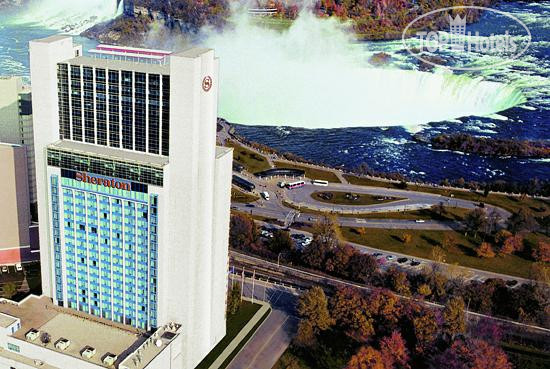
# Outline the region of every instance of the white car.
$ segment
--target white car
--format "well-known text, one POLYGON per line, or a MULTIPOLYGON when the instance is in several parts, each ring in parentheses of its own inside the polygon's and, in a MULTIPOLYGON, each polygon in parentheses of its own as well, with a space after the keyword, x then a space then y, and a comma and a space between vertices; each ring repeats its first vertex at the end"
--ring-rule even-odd
POLYGON ((262 193, 261 191, 261 195, 265 200, 269 201, 270 197, 268 192, 267 191, 263 191, 262 193))
POLYGON ((395 257, 392 255, 388 255, 387 257, 386 255, 386 260, 390 261, 394 259, 395 257))
POLYGON ((417 223, 425 223, 425 220, 421 219, 418 219, 414 221, 417 223))

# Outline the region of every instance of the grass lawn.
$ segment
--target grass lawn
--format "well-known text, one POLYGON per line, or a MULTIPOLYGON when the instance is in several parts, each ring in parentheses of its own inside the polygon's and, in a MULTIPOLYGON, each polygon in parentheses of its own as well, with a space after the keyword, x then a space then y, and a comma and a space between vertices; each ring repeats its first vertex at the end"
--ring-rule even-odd
POLYGON ((311 167, 303 165, 299 165, 286 162, 276 161, 274 163, 276 167, 281 168, 287 168, 300 169, 305 171, 305 176, 311 179, 325 180, 329 182, 336 183, 341 183, 337 176, 333 172, 326 170, 311 167))
POLYGON ((398 229, 364 229, 364 235, 360 235, 357 228, 342 227, 342 234, 346 240, 376 248, 428 259, 432 258, 431 249, 442 244, 446 234, 453 234, 457 244, 446 251, 446 262, 472 268, 527 278, 532 262, 516 255, 499 256, 489 259, 480 258, 475 255, 475 249, 479 241, 455 231, 402 230, 398 229), (412 235, 412 240, 408 245, 402 242, 403 233, 408 233, 412 235))
MULTIPOLYGON (((395 219, 414 220, 418 219, 448 221, 462 221, 469 210, 462 208, 446 207, 446 213, 440 215, 431 209, 423 209, 411 211, 397 212, 355 213, 357 214, 346 213, 336 213, 336 216, 348 218, 373 219, 395 219)), ((292 204, 287 201, 283 201, 284 206, 298 210, 303 213, 310 214, 327 214, 327 212, 323 212, 306 207, 302 207, 292 204)))
POLYGON ((341 216, 348 217, 353 217, 367 219, 393 219, 414 220, 419 219, 428 220, 451 221, 462 221, 466 214, 471 210, 462 208, 447 207, 445 213, 440 215, 435 211, 431 209, 422 209, 409 211, 399 212, 372 213, 356 215, 347 214, 341 216))
MULTIPOLYGON (((416 185, 408 185, 406 190, 439 194, 445 196, 449 196, 453 195, 455 198, 477 202, 483 202, 501 207, 511 212, 516 212, 523 208, 529 210, 537 217, 550 214, 550 201, 544 200, 534 199, 530 197, 521 198, 516 196, 509 196, 497 194, 489 194, 486 198, 480 193, 470 191, 452 190, 416 185)), ((401 189, 398 183, 370 179, 346 174, 343 176, 352 184, 359 185, 380 187, 397 189, 401 189)))
POLYGON ((253 194, 247 193, 235 188, 232 188, 231 193, 231 200, 232 202, 243 203, 250 203, 255 201, 259 199, 259 197, 253 194))
MULTIPOLYGON (((215 361, 228 345, 252 318, 256 312, 260 309, 261 305, 257 304, 253 304, 250 302, 244 301, 239 310, 235 315, 229 315, 226 321, 226 335, 203 360, 195 369, 204 369, 209 368, 211 364, 215 361)), ((256 330, 259 325, 258 325, 253 329, 253 333, 256 330)), ((237 353, 242 346, 236 348, 237 353)), ((227 359, 231 360, 232 356, 227 359)), ((221 366, 225 367, 228 363, 224 365, 221 366)))
POLYGON ((251 23, 257 26, 276 30, 281 31, 287 30, 292 24, 293 20, 289 19, 285 19, 269 17, 252 17, 251 23))
POLYGON ((248 172, 253 173, 259 172, 270 168, 269 162, 267 160, 264 156, 253 151, 234 141, 229 141, 226 145, 234 148, 233 155, 233 159, 245 167, 248 172))
POLYGON ((355 194, 360 197, 356 200, 349 199, 345 196, 350 192, 328 191, 318 191, 311 194, 312 198, 318 201, 331 204, 350 205, 369 205, 386 203, 401 200, 404 198, 386 197, 377 196, 366 194, 355 194), (320 196, 323 193, 328 193, 332 194, 332 199, 326 199, 320 196))

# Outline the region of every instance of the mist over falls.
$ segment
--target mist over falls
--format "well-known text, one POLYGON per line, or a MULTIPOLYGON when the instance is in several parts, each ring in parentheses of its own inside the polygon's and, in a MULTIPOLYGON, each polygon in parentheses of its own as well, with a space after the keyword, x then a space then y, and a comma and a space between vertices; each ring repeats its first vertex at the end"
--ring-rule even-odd
POLYGON ((414 126, 425 123, 454 119, 465 116, 487 116, 525 102, 524 96, 515 88, 502 83, 485 81, 463 75, 458 76, 450 73, 433 73, 387 67, 376 68, 368 63, 368 43, 357 43, 338 21, 317 18, 303 11, 300 16, 287 31, 281 32, 252 25, 249 17, 243 16, 235 18, 235 27, 222 33, 209 33, 203 44, 214 49, 220 58, 220 99, 219 114, 231 122, 258 125, 280 125, 311 128, 328 128, 403 125, 414 126))
POLYGON ((77 35, 96 24, 112 19, 122 13, 122 1, 117 8, 117 0, 56 0, 52 1, 44 0, 31 0, 24 8, 10 16, 7 20, 10 24, 33 25, 74 35, 77 35))

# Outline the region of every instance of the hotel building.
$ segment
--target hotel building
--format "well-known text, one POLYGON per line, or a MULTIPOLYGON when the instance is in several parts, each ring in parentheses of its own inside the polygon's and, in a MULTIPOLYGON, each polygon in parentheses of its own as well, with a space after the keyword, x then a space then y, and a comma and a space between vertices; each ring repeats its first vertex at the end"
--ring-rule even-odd
POLYGON ((216 147, 216 130, 218 87, 218 61, 211 49, 192 49, 176 53, 100 45, 83 57, 82 48, 65 35, 30 41, 30 60, 33 100, 37 186, 43 294, 50 297, 57 309, 83 314, 93 319, 151 332, 172 325, 178 327, 181 348, 171 347, 171 368, 194 368, 225 335, 225 314, 227 283, 228 243, 232 155, 231 149, 216 147))

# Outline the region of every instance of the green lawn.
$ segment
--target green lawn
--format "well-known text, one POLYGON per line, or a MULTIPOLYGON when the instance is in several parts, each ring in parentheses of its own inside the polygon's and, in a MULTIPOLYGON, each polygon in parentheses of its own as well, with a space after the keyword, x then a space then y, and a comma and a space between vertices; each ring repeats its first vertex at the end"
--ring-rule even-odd
POLYGON ((329 182, 336 183, 341 183, 337 176, 333 172, 326 170, 311 167, 304 165, 293 164, 287 162, 275 161, 274 163, 276 167, 281 168, 287 168, 300 169, 305 171, 305 177, 312 179, 325 180, 329 182))
POLYGON ((377 196, 366 194, 355 194, 360 197, 356 200, 352 200, 345 197, 350 192, 328 191, 318 191, 311 194, 312 198, 318 201, 331 204, 350 205, 369 205, 386 203, 401 200, 404 198, 386 197, 377 196), (323 193, 328 193, 332 194, 332 199, 326 199, 320 196, 323 193))
MULTIPOLYGON (((244 301, 238 312, 234 315, 229 315, 226 321, 226 335, 203 360, 195 369, 205 369, 210 367, 210 366, 218 357, 235 337, 253 317, 256 312, 260 309, 261 305, 257 304, 253 304, 250 302, 244 301)), ((253 331, 257 329, 257 325, 253 331)))
POLYGON ((476 256, 475 249, 480 241, 466 236, 460 232, 448 231, 411 230, 395 229, 364 229, 364 235, 360 235, 356 228, 342 227, 342 233, 345 239, 353 242, 380 249, 428 259, 432 258, 432 250, 434 246, 441 246, 446 234, 452 234, 457 241, 455 245, 446 251, 446 262, 450 264, 456 263, 462 266, 527 278, 532 262, 516 255, 499 256, 489 259, 480 258, 476 256), (402 238, 404 233, 412 234, 412 242, 404 245, 402 238))
POLYGON ((234 148, 233 155, 234 160, 243 165, 248 172, 253 173, 259 172, 270 168, 269 162, 267 160, 264 156, 253 151, 234 141, 229 141, 226 145, 234 148))
POLYGON ((251 23, 257 26, 276 30, 281 31, 287 30, 292 24, 293 20, 288 19, 284 18, 283 19, 279 18, 267 17, 252 17, 251 23))
MULTIPOLYGON (((521 198, 517 196, 509 196, 490 193, 486 198, 480 193, 470 191, 452 190, 416 185, 408 185, 406 189, 412 191, 431 193, 438 194, 451 197, 451 195, 455 198, 477 202, 483 202, 497 206, 512 212, 516 212, 523 208, 531 211, 537 217, 550 214, 550 201, 544 200, 534 199, 530 197, 521 198)), ((352 184, 358 185, 400 189, 400 184, 396 183, 377 180, 345 174, 344 177, 352 184)))
POLYGON ((235 188, 232 188, 231 193, 231 200, 232 202, 243 203, 250 203, 255 201, 259 199, 259 197, 253 194, 247 193, 235 188))

